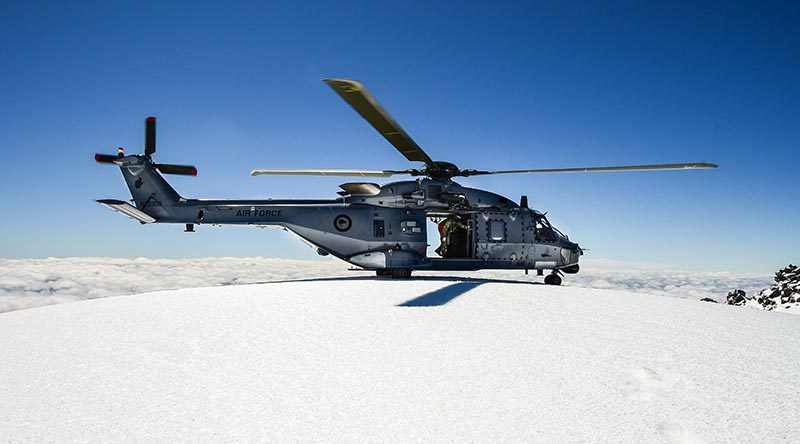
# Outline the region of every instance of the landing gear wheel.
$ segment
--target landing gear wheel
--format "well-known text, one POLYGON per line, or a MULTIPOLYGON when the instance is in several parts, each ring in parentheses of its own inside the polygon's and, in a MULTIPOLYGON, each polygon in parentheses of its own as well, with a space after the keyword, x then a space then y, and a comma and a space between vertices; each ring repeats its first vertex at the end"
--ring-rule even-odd
POLYGON ((409 269, 396 269, 392 270, 392 277, 402 279, 409 278, 411 274, 411 270, 409 269))
POLYGON ((379 276, 391 276, 392 274, 392 270, 386 269, 377 269, 376 271, 376 275, 379 276))
POLYGON ((557 285, 555 286, 561 285, 562 281, 561 277, 556 274, 551 274, 546 276, 544 280, 545 284, 552 285, 557 285))

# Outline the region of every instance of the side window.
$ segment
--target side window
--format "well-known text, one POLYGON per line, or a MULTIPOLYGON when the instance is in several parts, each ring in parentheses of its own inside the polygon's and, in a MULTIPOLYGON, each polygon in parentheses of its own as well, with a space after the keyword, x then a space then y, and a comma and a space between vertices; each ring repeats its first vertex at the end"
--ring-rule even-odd
POLYGON ((491 220, 489 223, 489 236, 490 240, 500 242, 504 241, 506 238, 506 227, 504 222, 499 220, 491 220))
POLYGON ((374 220, 373 223, 373 231, 374 237, 378 238, 382 238, 385 237, 385 221, 383 220, 374 220))

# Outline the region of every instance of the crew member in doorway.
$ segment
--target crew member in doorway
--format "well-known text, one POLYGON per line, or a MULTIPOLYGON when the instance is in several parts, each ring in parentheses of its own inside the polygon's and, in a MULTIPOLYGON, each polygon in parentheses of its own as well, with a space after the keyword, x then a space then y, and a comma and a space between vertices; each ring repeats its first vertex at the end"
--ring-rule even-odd
POLYGON ((453 234, 458 228, 464 229, 468 228, 460 219, 457 215, 451 215, 441 222, 438 226, 441 240, 441 245, 434 251, 442 257, 446 257, 448 248, 452 239, 453 234))

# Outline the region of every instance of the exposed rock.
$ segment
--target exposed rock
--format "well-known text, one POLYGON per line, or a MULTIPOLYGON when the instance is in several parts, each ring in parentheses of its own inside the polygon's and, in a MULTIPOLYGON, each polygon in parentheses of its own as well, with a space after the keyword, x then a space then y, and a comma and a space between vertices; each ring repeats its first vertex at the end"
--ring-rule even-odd
POLYGON ((790 263, 788 266, 777 271, 774 278, 775 282, 771 286, 760 291, 756 297, 748 297, 744 291, 737 289, 729 293, 726 299, 729 305, 748 305, 747 301, 754 300, 758 307, 768 310, 772 310, 779 307, 789 308, 793 306, 800 306, 800 267, 790 263))
POLYGON ((748 299, 752 299, 752 297, 748 298, 745 291, 739 289, 735 289, 727 295, 726 300, 728 305, 736 305, 738 306, 745 305, 748 299))
POLYGON ((700 299, 700 301, 710 302, 712 303, 716 303, 718 302, 714 299, 707 297, 700 299))

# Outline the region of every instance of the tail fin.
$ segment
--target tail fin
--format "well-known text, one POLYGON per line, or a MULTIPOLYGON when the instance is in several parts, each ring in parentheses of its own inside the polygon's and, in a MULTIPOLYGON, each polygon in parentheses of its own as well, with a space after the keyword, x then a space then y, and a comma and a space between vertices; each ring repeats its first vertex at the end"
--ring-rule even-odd
POLYGON ((152 156, 156 150, 156 117, 146 117, 145 122, 145 146, 144 155, 133 155, 125 156, 123 148, 119 147, 117 155, 105 154, 95 154, 95 160, 100 163, 115 164, 119 166, 137 207, 133 209, 119 206, 118 201, 99 202, 116 210, 124 209, 123 214, 135 214, 134 218, 144 223, 151 222, 147 216, 156 220, 171 218, 170 209, 178 204, 182 198, 159 173, 197 176, 197 170, 195 166, 153 163, 152 156))
POLYGON ((154 165, 143 156, 134 155, 119 159, 118 164, 135 203, 137 208, 156 219, 168 218, 170 214, 170 207, 176 206, 181 197, 175 190, 157 171, 154 165))

